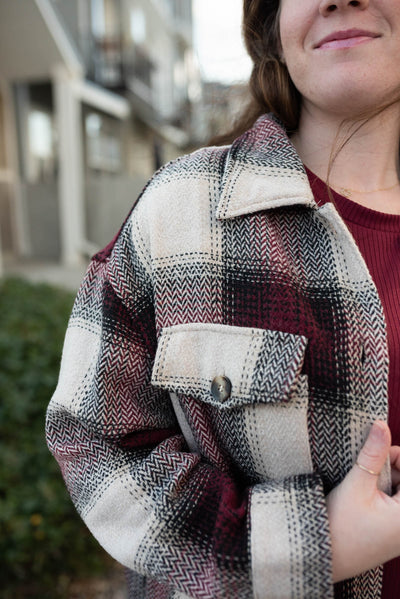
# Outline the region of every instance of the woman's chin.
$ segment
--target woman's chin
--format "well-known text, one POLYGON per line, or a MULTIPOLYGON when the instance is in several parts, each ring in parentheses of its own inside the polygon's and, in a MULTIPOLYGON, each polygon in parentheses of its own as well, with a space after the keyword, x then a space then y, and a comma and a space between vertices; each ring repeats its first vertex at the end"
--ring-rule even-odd
POLYGON ((336 86, 326 90, 326 93, 320 88, 315 98, 310 97, 309 101, 314 107, 318 107, 320 113, 324 113, 338 116, 344 118, 356 118, 370 111, 375 111, 378 107, 398 98, 400 103, 400 90, 383 90, 379 93, 373 86, 366 88, 365 82, 358 84, 354 81, 351 85, 347 85, 342 87, 336 86))

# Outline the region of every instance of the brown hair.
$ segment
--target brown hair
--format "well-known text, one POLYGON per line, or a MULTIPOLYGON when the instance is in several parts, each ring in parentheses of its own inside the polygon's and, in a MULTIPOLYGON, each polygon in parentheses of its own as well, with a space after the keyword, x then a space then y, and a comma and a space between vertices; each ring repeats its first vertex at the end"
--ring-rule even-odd
POLYGON ((252 126, 256 119, 263 114, 271 112, 283 123, 289 133, 297 129, 300 115, 301 97, 294 85, 289 75, 288 69, 281 59, 281 51, 279 25, 280 4, 278 0, 243 0, 243 23, 242 28, 244 41, 248 52, 253 62, 253 66, 249 84, 251 100, 236 123, 232 131, 212 141, 219 143, 229 143, 252 126))

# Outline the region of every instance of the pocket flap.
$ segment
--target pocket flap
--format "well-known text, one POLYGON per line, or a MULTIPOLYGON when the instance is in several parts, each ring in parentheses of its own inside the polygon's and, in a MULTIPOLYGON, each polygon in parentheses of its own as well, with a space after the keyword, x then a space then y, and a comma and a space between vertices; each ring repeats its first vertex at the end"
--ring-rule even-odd
POLYGON ((162 329, 152 374, 152 385, 174 392, 192 396, 217 407, 227 409, 249 403, 268 403, 288 400, 289 392, 294 380, 301 372, 307 341, 306 337, 285 332, 215 324, 190 323, 162 329), (229 397, 224 399, 216 398, 211 391, 212 383, 216 377, 227 377, 232 385, 229 397))

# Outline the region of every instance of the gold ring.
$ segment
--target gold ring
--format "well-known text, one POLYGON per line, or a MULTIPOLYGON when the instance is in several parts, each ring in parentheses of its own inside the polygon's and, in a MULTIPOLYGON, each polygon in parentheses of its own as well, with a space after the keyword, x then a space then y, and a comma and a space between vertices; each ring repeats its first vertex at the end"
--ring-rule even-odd
POLYGON ((362 470, 372 475, 376 476, 380 476, 380 473, 379 473, 367 468, 359 463, 360 462, 356 461, 356 465, 362 470))

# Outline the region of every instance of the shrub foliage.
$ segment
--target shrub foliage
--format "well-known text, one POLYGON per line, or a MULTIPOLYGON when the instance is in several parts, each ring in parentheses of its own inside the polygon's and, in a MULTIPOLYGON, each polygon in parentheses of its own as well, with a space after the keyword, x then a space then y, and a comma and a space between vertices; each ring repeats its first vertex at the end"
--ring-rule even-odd
POLYGON ((5 597, 15 597, 16 589, 29 588, 26 596, 56 597, 60 582, 96 571, 104 567, 105 555, 79 518, 67 494, 56 462, 47 449, 44 434, 45 411, 57 382, 63 338, 73 300, 71 293, 44 284, 34 285, 18 279, 7 279, 0 284, 0 533, 0 552, 2 564, 0 568, 0 587, 5 597))

